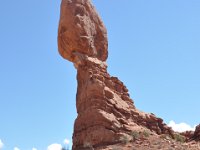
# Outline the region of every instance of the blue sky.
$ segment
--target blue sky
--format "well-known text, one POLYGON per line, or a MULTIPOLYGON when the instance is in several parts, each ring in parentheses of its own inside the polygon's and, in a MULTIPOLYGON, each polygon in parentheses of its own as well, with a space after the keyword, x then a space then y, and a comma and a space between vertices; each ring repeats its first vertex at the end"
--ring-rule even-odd
MULTIPOLYGON (((173 120, 176 123, 184 122, 192 126, 199 124, 200 104, 200 43, 200 1, 196 0, 162 0, 164 1, 156 0, 152 1, 144 0, 137 1, 129 0, 125 1, 119 0, 117 2, 111 1, 93 0, 93 1, 107 28, 109 40, 109 47, 108 70, 111 75, 119 77, 125 84, 128 88, 137 108, 146 112, 152 112, 163 119, 167 123, 173 120)), ((3 144, 2 150, 24 150, 32 150, 33 147, 39 150, 46 150, 49 145, 57 143, 63 145, 65 139, 71 140, 73 129, 73 123, 76 116, 75 102, 76 88, 76 71, 71 63, 61 58, 57 51, 57 32, 59 16, 60 1, 36 0, 32 1, 22 0, 16 1, 2 1, 0 7, 0 48, 0 112, 1 116, 0 131, 0 150, 3 144)))

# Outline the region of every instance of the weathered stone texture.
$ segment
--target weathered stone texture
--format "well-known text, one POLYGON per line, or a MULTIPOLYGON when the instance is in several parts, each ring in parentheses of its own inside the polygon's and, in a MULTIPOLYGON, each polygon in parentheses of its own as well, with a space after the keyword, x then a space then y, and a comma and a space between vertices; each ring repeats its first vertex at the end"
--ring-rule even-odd
POLYGON ((73 62, 75 61, 75 55, 72 53, 77 52, 87 55, 88 56, 97 58, 102 61, 104 61, 107 59, 108 53, 107 49, 108 45, 107 36, 107 31, 93 6, 90 2, 90 0, 62 0, 61 9, 60 19, 58 33, 58 46, 60 54, 66 59, 73 62))
MULTIPOLYGON (((196 128, 193 134, 190 139, 191 140, 200 141, 200 123, 197 127, 196 125, 196 128)), ((188 130, 188 132, 189 132, 189 131, 188 130)))
POLYGON ((150 130, 156 134, 167 134, 172 135, 172 130, 164 123, 162 119, 156 117, 156 115, 144 113, 136 109, 132 100, 129 95, 128 90, 124 84, 116 77, 112 77, 108 74, 107 69, 106 61, 108 54, 106 29, 94 8, 89 0, 62 0, 61 7, 61 13, 58 34, 58 46, 60 54, 66 59, 74 63, 77 70, 77 78, 78 84, 76 100, 76 106, 78 115, 75 121, 73 139, 73 150, 79 150, 84 149, 84 145, 89 143, 94 147, 102 146, 103 145, 117 143, 122 135, 128 135, 133 130, 140 127, 150 130))

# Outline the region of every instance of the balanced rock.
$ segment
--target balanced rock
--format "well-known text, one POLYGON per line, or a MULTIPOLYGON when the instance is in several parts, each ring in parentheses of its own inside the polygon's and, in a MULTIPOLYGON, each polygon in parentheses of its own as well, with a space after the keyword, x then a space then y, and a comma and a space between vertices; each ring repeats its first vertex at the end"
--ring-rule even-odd
POLYGON ((59 51, 62 57, 74 63, 77 70, 77 77, 78 85, 76 99, 76 106, 78 115, 75 121, 73 137, 73 150, 81 150, 88 146, 98 148, 99 146, 113 144, 120 142, 121 137, 125 136, 129 136, 132 131, 146 129, 156 134, 167 134, 172 135, 173 131, 164 123, 162 119, 158 118, 153 114, 147 114, 136 109, 132 100, 129 95, 128 90, 124 84, 116 77, 111 77, 107 71, 106 59, 108 55, 107 44, 107 37, 106 30, 102 22, 90 0, 62 0, 61 7, 61 13, 58 34, 58 45, 59 51))
POLYGON ((107 31, 93 6, 90 2, 90 0, 62 0, 61 9, 60 19, 58 33, 58 46, 60 54, 66 59, 70 61, 74 62, 76 57, 74 53, 78 52, 78 53, 99 59, 99 60, 104 61, 107 59, 108 54, 107 50, 108 46, 107 35, 107 31))

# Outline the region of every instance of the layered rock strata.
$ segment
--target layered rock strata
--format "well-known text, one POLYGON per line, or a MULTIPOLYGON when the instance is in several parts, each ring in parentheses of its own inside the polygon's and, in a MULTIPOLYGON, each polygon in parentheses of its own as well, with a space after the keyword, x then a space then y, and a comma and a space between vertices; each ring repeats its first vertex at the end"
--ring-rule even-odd
POLYGON ((173 131, 164 123, 162 119, 158 118, 153 114, 144 113, 136 109, 133 102, 128 93, 128 89, 126 87, 118 78, 110 76, 107 71, 106 61, 108 54, 107 46, 108 46, 106 29, 103 24, 94 7, 89 0, 62 0, 61 7, 61 13, 58 34, 58 45, 59 51, 62 57, 72 62, 77 70, 77 77, 78 85, 76 99, 76 106, 78 115, 75 121, 73 139, 73 150, 81 150, 89 143, 93 148, 100 146, 119 142, 120 138, 125 135, 129 135, 133 130, 141 128, 146 128, 157 134, 168 134, 173 136, 173 131))
POLYGON ((141 126, 149 129, 157 134, 167 134, 172 135, 171 129, 165 124, 164 124, 162 119, 156 117, 155 115, 151 114, 144 113, 136 109, 133 102, 129 96, 128 91, 124 84, 116 77, 111 77, 107 72, 105 63, 102 62, 94 58, 86 57, 78 67, 77 71, 78 71, 77 77, 78 83, 77 99, 76 104, 78 116, 75 122, 74 128, 73 143, 74 144, 73 148, 79 150, 84 147, 85 144, 90 143, 93 147, 97 147, 100 145, 113 144, 119 142, 121 137, 125 135, 129 135, 136 128, 141 126))

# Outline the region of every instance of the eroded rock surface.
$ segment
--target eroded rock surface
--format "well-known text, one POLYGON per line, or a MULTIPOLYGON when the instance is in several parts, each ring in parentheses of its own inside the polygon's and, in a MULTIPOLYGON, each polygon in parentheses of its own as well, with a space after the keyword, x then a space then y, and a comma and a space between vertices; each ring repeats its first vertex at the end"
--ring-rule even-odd
POLYGON ((104 145, 112 144, 120 142, 120 137, 131 134, 131 131, 148 129, 149 130, 156 134, 167 134, 173 137, 173 131, 164 123, 162 119, 158 118, 153 114, 148 114, 140 111, 135 108, 133 101, 130 97, 126 87, 117 77, 113 77, 108 74, 107 69, 106 60, 108 55, 106 30, 94 7, 89 0, 62 0, 61 7, 61 14, 58 35, 58 45, 60 54, 66 59, 74 63, 77 70, 77 78, 78 84, 76 100, 76 104, 78 116, 75 121, 73 139, 73 150, 79 150, 83 149, 87 146, 90 145, 95 148, 104 145))
POLYGON ((75 122, 73 139, 74 149, 80 149, 84 147, 89 142, 93 147, 97 147, 100 145, 113 144, 119 142, 121 137, 125 135, 129 135, 133 130, 141 128, 141 130, 145 128, 149 129, 157 134, 167 134, 172 135, 172 130, 165 124, 164 124, 162 119, 156 117, 155 115, 151 114, 144 113, 136 109, 133 102, 129 96, 128 91, 124 84, 116 77, 111 77, 107 72, 106 68, 106 64, 93 58, 86 57, 78 67, 78 73, 77 77, 78 83, 77 100, 76 104, 77 108, 78 116, 75 122))
POLYGON ((90 0, 62 0, 60 18, 58 33, 58 46, 60 54, 66 59, 70 61, 74 62, 75 57, 73 53, 76 52, 87 55, 87 56, 92 57, 98 58, 99 60, 104 61, 106 60, 108 55, 107 50, 108 45, 107 36, 107 32, 102 22, 93 6, 90 2, 90 0))
POLYGON ((200 141, 200 123, 198 126, 197 125, 193 135, 191 136, 190 140, 200 141))

